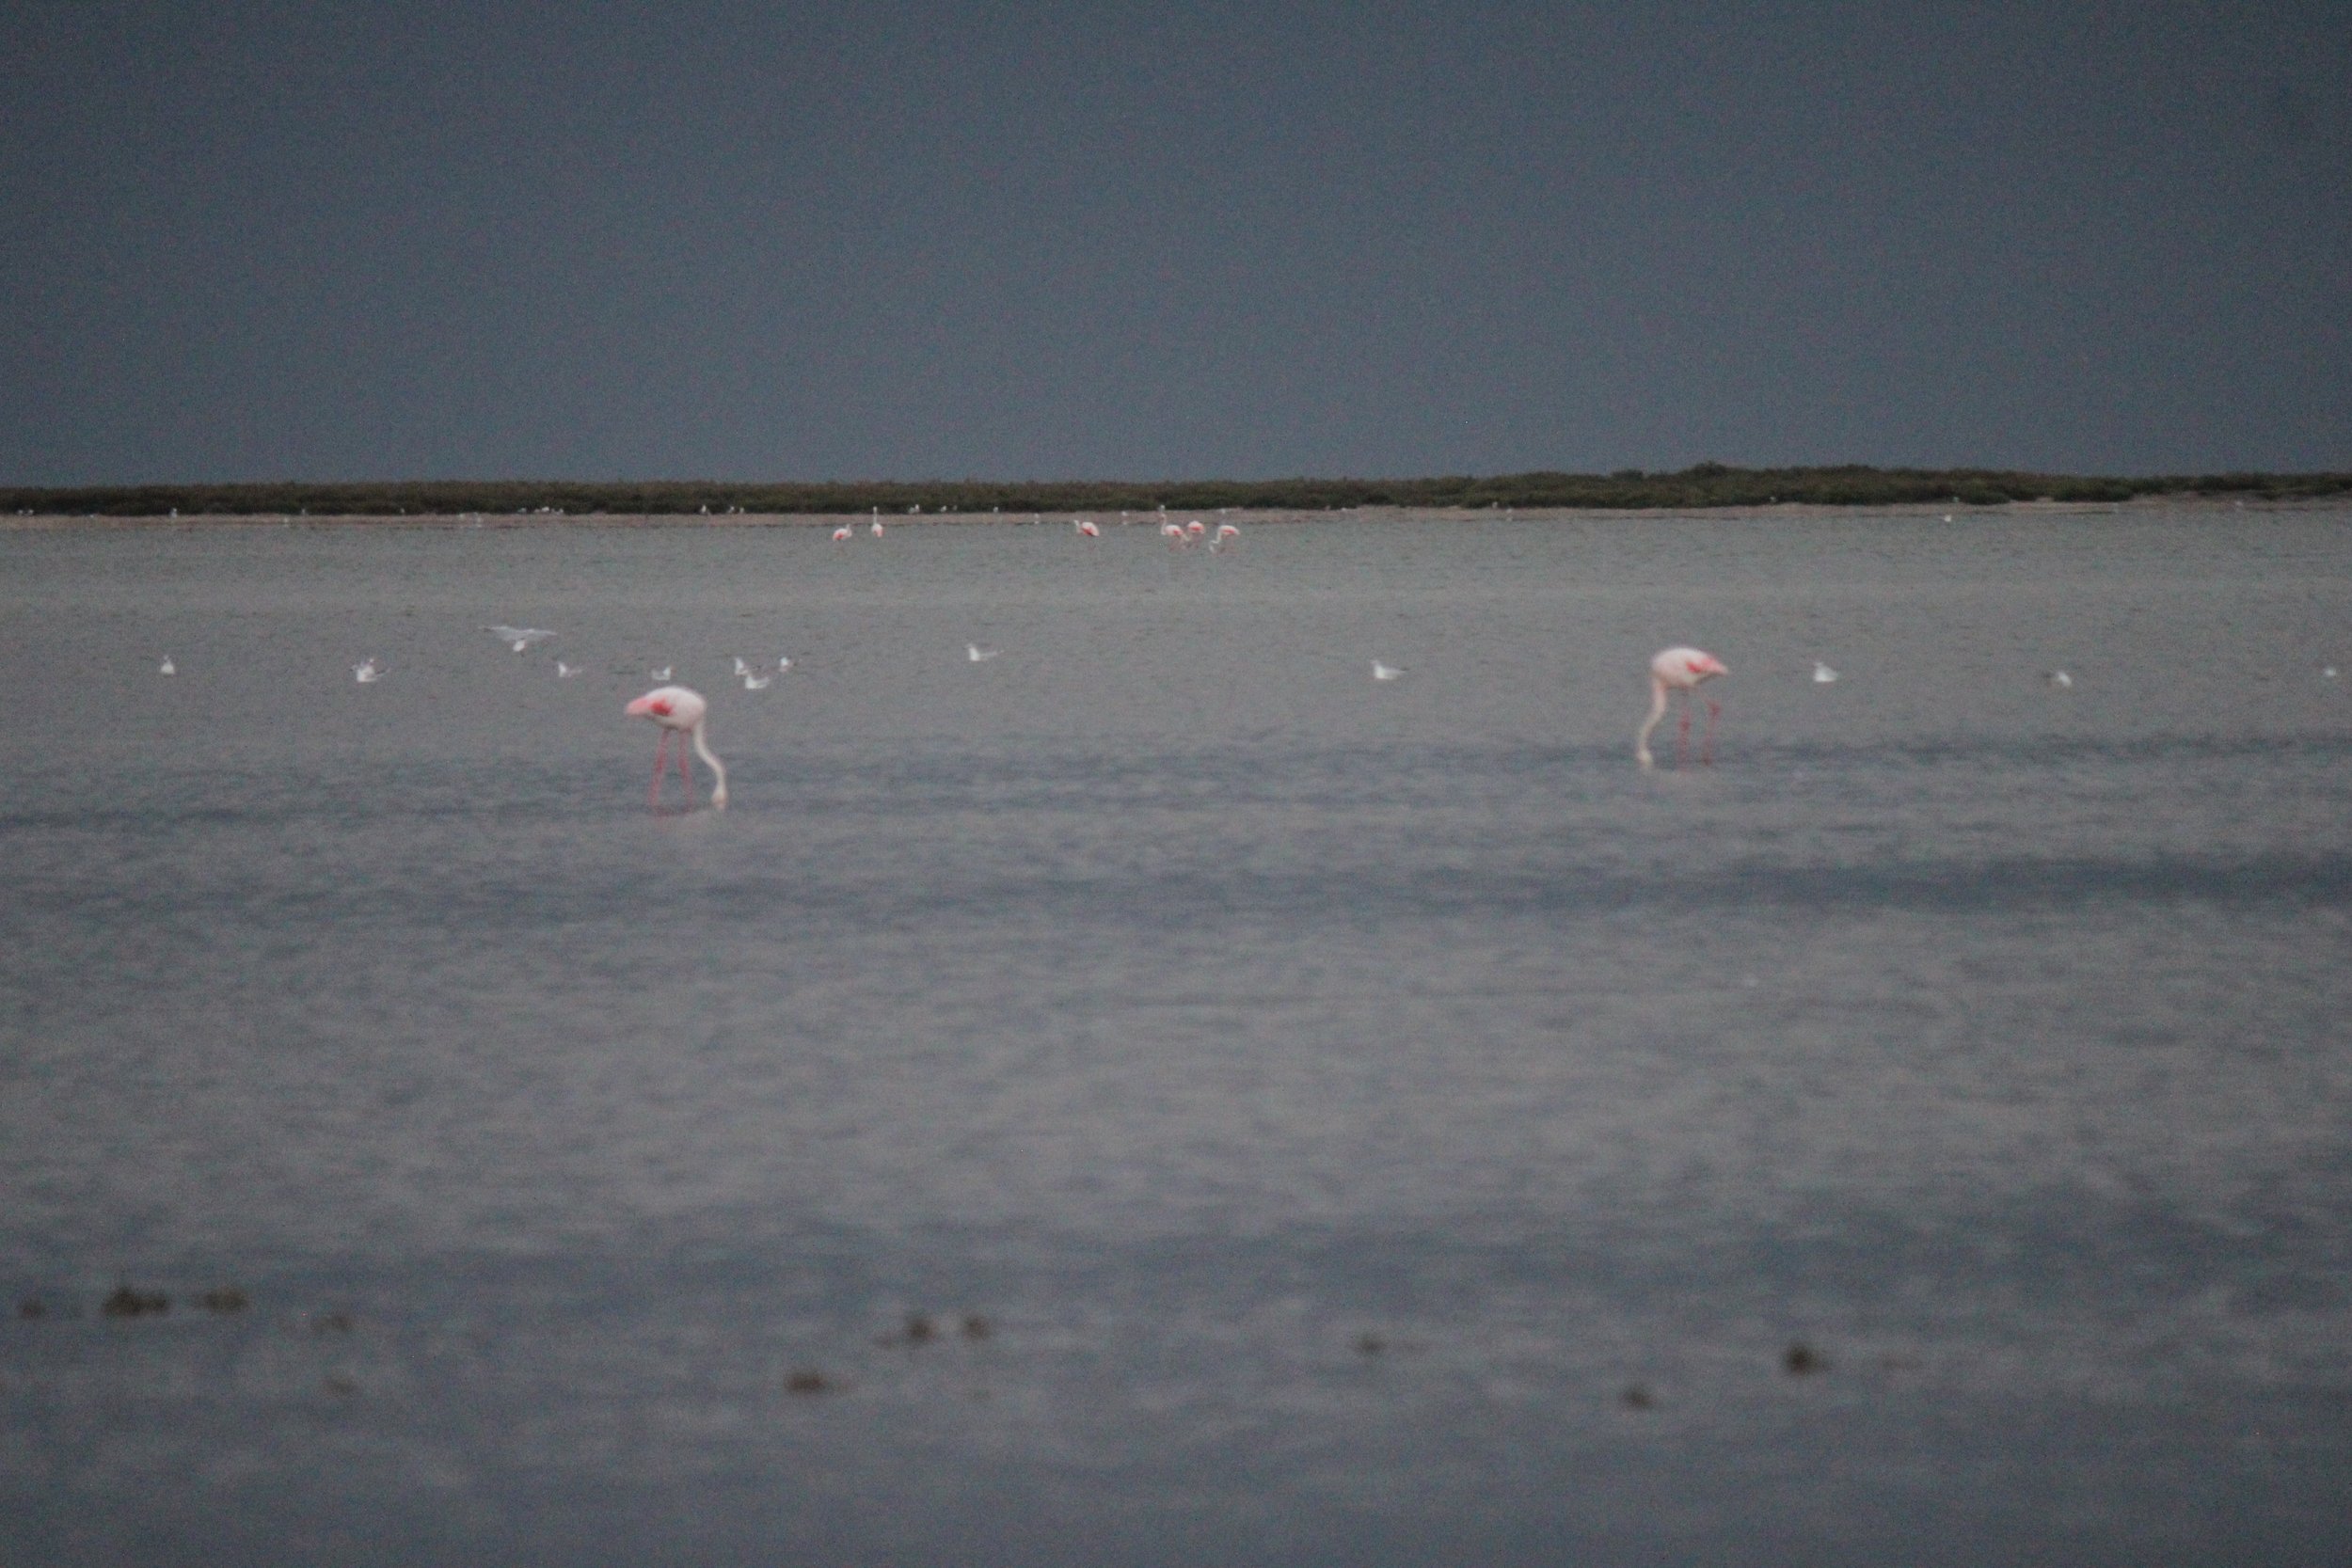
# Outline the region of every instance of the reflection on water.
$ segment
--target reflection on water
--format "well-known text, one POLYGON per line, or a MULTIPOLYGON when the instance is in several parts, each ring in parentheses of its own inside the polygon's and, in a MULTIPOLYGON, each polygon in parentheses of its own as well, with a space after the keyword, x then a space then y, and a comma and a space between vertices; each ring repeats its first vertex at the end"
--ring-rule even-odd
POLYGON ((1254 524, 1221 556, 1168 552, 1148 529, 904 528, 850 551, 814 530, 274 531, 0 533, 0 673, 45 716, 0 735, 0 1554, 11 1560, 176 1560, 203 1544, 274 1560, 1938 1560, 2341 1557, 2352 1315, 2346 694, 2331 680, 2352 576, 2341 514, 2093 516, 1254 524), (723 817, 644 810, 652 732, 618 709, 664 663, 708 693, 736 801, 723 817), (1650 650, 1687 639, 1728 662, 1721 766, 1642 776, 1630 762, 1650 650), (511 621, 561 634, 515 657, 478 629, 511 621), (755 694, 727 670, 789 654, 795 667, 755 694))

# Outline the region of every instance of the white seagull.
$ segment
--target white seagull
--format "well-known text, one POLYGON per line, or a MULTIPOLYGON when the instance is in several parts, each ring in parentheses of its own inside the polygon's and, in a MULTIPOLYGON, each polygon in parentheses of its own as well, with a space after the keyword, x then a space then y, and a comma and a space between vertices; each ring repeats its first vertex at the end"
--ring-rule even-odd
POLYGON ((999 657, 1002 649, 983 648, 976 643, 967 643, 968 661, 977 663, 993 659, 999 657))
POLYGON ((787 656, 779 657, 777 665, 779 673, 788 673, 793 667, 794 661, 787 656))
POLYGON ((1825 663, 1818 660, 1814 662, 1813 680, 1818 684, 1834 684, 1839 677, 1839 673, 1825 663))
POLYGON ((548 629, 498 626, 492 626, 484 628, 509 644, 514 653, 522 654, 536 643, 555 637, 557 633, 548 629))
POLYGON ((672 677, 673 672, 672 667, 666 665, 649 673, 651 678, 659 682, 668 682, 672 677))
POLYGON ((755 691, 766 689, 775 677, 755 674, 746 673, 741 679, 745 689, 755 691))
POLYGON ((386 672, 385 667, 381 666, 375 657, 372 656, 351 668, 356 681, 361 684, 369 684, 378 681, 386 672))
POLYGON ((167 654, 162 660, 158 669, 159 673, 167 676, 175 675, 177 672, 175 664, 171 657, 167 654))
POLYGON ((2071 689, 2074 683, 2070 673, 2061 668, 2046 673, 2043 677, 2046 684, 2055 689, 2071 689))
POLYGON ((584 667, 571 665, 558 658, 556 662, 556 673, 560 678, 570 678, 580 674, 584 667))
POLYGON ((739 677, 747 677, 753 673, 752 668, 739 655, 733 657, 734 673, 739 677))
POLYGON ((1372 662, 1372 673, 1375 681, 1385 682, 1396 680, 1406 672, 1401 667, 1390 666, 1375 658, 1372 662))

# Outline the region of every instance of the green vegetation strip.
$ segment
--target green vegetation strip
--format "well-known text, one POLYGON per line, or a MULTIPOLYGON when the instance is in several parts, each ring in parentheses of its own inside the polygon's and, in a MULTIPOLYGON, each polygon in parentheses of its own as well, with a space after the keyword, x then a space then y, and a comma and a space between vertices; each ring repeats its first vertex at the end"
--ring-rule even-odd
POLYGON ((819 515, 938 513, 1152 511, 1157 509, 1327 510, 1351 507, 1692 509, 1793 504, 1849 506, 1949 503, 1985 505, 2015 501, 2112 502, 2146 496, 2188 495, 2294 499, 2352 492, 2352 473, 2237 473, 2124 478, 1980 470, 1886 469, 1860 466, 1757 469, 1707 463, 1668 474, 1624 469, 1603 475, 1554 472, 1388 480, 1327 479, 1170 482, 981 482, 736 483, 712 481, 583 483, 533 481, 185 484, 0 489, 0 514, 125 516, 343 516, 819 515))

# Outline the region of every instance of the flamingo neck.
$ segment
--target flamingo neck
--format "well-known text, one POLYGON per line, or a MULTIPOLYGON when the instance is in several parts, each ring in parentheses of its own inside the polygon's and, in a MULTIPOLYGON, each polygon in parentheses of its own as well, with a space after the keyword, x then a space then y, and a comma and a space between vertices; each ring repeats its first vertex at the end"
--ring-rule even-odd
POLYGON ((1665 714, 1668 706, 1668 692, 1664 681, 1653 676, 1653 705, 1637 734, 1636 753, 1638 764, 1645 768, 1652 768, 1654 760, 1647 744, 1650 736, 1665 714))
POLYGON ((724 764, 709 748, 707 742, 705 722, 698 720, 691 727, 691 733, 695 752, 711 769, 715 777, 711 800, 713 809, 724 809, 728 800, 727 779, 724 764))

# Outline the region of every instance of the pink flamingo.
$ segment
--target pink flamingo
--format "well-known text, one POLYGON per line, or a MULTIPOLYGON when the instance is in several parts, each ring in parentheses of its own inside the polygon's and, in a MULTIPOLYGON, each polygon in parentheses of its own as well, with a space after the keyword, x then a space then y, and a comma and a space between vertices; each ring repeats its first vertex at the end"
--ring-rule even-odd
POLYGON ((1080 519, 1075 522, 1076 532, 1089 539, 1099 539, 1101 532, 1100 527, 1090 519, 1080 519))
MULTIPOLYGON (((1725 666, 1713 656, 1692 647, 1677 646, 1661 651, 1651 661, 1652 707, 1637 735, 1636 758, 1643 769, 1651 768, 1654 760, 1647 744, 1650 736, 1668 709, 1670 691, 1680 690, 1684 698, 1678 731, 1677 756, 1677 765, 1686 758, 1692 716, 1691 707, 1695 689, 1707 680, 1729 673, 1725 666)), ((1701 763, 1711 765, 1713 736, 1721 706, 1715 700, 1706 698, 1708 719, 1702 746, 1701 763)))
POLYGON ((846 524, 835 529, 832 534, 832 539, 835 542, 847 542, 852 538, 852 530, 846 524))
POLYGON ((646 718, 660 727, 649 801, 659 810, 660 785, 667 749, 674 735, 676 740, 675 765, 691 805, 693 798, 692 779, 687 760, 688 740, 715 775, 711 804, 714 810, 723 810, 728 802, 726 769, 721 760, 708 747, 706 735, 707 701, 701 694, 686 687, 673 685, 656 688, 627 705, 627 716, 646 718))
POLYGON ((1196 518, 1187 523, 1186 528, 1187 543, 1197 543, 1201 540, 1205 531, 1205 526, 1200 520, 1196 518))
POLYGON ((1209 546, 1212 551, 1218 551, 1230 544, 1239 539, 1240 531, 1236 526, 1230 523, 1224 523, 1219 526, 1209 546))

